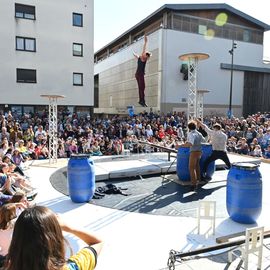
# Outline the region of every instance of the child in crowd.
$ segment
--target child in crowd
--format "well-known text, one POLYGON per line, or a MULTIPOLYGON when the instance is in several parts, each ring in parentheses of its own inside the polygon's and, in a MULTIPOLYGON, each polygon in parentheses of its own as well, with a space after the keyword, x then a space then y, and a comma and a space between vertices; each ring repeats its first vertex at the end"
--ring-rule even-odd
POLYGON ((5 259, 6 254, 7 255, 10 244, 12 237, 13 229, 15 221, 16 216, 17 218, 16 209, 16 204, 12 203, 11 203, 1 206, 0 211, 0 267, 2 267, 4 263, 5 259))
POLYGON ((93 270, 97 263, 98 256, 101 251, 103 244, 102 240, 93 234, 84 229, 77 228, 66 223, 57 215, 48 208, 41 206, 35 206, 26 209, 21 213, 16 222, 6 261, 5 270, 20 269, 23 263, 25 269, 82 269, 93 270), (63 235, 63 231, 70 233, 84 242, 86 246, 66 260, 66 242, 63 235))

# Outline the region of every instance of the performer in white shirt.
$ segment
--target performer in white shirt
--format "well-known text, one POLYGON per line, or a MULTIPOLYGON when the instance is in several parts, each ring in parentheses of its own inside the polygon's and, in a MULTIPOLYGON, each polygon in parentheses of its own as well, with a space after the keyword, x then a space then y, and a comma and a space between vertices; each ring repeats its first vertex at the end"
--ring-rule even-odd
POLYGON ((213 150, 211 154, 206 160, 204 164, 203 171, 203 176, 206 180, 210 180, 210 177, 206 175, 207 169, 209 164, 214 161, 218 159, 221 159, 226 165, 228 169, 231 167, 231 164, 227 154, 226 148, 227 142, 227 136, 221 129, 221 125, 217 123, 216 122, 213 126, 213 131, 209 128, 199 120, 198 119, 196 120, 199 126, 200 126, 206 131, 210 138, 213 150))

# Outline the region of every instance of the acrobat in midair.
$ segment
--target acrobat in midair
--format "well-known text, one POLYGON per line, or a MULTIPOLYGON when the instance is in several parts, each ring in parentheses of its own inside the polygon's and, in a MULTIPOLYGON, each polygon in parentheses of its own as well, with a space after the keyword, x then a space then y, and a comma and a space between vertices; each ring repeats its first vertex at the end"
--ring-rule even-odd
POLYGON ((134 52, 133 51, 134 56, 138 59, 137 65, 137 69, 135 75, 136 81, 137 79, 139 94, 139 104, 144 107, 148 107, 148 106, 145 101, 145 81, 144 77, 145 73, 145 68, 147 60, 150 58, 151 54, 150 52, 146 50, 147 43, 148 39, 146 35, 144 37, 144 42, 143 49, 141 55, 139 55, 134 52))

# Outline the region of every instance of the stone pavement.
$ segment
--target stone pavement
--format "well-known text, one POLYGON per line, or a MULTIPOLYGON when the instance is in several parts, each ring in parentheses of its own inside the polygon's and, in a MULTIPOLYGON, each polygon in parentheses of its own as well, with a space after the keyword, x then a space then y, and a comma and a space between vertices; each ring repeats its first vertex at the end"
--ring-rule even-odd
MULTIPOLYGON (((215 244, 215 238, 219 236, 242 231, 249 227, 260 226, 264 226, 269 229, 270 223, 268 208, 270 205, 270 199, 268 194, 270 189, 270 184, 267 178, 269 173, 270 165, 262 162, 260 169, 263 179, 263 205, 262 212, 256 223, 249 225, 237 223, 231 220, 224 211, 216 219, 216 236, 200 235, 196 234, 197 221, 194 215, 165 215, 149 214, 119 210, 114 208, 110 208, 89 203, 81 204, 75 204, 65 195, 54 188, 51 184, 50 180, 54 174, 59 174, 59 170, 67 164, 67 160, 60 160, 56 165, 50 166, 47 161, 38 161, 33 163, 27 172, 34 184, 40 192, 36 198, 36 203, 48 206, 53 210, 63 215, 63 218, 71 222, 97 232, 104 239, 105 243, 104 248, 98 260, 97 270, 107 269, 118 270, 155 270, 168 269, 167 264, 170 249, 181 252, 215 244)), ((185 261, 176 264, 176 269, 214 269, 239 269, 239 260, 236 258, 230 266, 227 262, 227 254, 185 261)), ((83 246, 83 243, 70 235, 66 235, 74 251, 83 246)), ((269 269, 270 265, 268 248, 264 248, 264 252, 263 269, 269 269)), ((109 165, 119 169, 122 166, 124 161, 120 160, 114 161, 109 165)), ((94 163, 96 164, 100 163, 107 168, 106 159, 94 163)), ((224 200, 216 202, 224 209, 224 200)), ((151 180, 151 176, 144 177, 143 182, 147 183, 147 179, 151 180)), ((194 201, 191 206, 195 211, 196 205, 194 201)), ((198 200, 204 199, 209 200, 208 195, 203 198, 196 199, 198 200)), ((216 175, 220 172, 215 172, 213 179, 216 175)), ((108 169, 113 172, 113 167, 108 169)), ((201 255, 213 255, 213 253, 201 255)), ((171 200, 169 204, 174 204, 171 200)), ((117 182, 121 180, 116 178, 117 182)), ((150 209, 153 211, 154 207, 150 209)))

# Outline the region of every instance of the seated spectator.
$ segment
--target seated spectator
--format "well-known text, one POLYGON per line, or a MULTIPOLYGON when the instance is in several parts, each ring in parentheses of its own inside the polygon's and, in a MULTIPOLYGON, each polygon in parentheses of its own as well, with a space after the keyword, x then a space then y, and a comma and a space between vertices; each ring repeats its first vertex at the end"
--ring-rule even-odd
POLYGON ((248 155, 252 156, 256 156, 257 152, 257 149, 255 152, 255 146, 257 146, 253 143, 251 143, 249 147, 249 151, 248 155))
POLYGON ((6 175, 6 177, 10 179, 11 183, 11 186, 15 188, 14 189, 18 188, 28 193, 33 192, 34 189, 32 187, 28 181, 24 178, 18 174, 13 172, 12 171, 7 163, 2 163, 1 173, 5 175, 6 175))
POLYGON ((2 172, 2 166, 3 166, 1 163, 0 168, 0 192, 4 194, 10 195, 14 195, 12 194, 16 193, 12 190, 11 185, 11 178, 7 175, 2 172))
POLYGON ((23 136, 23 140, 27 142, 28 141, 33 141, 35 139, 34 132, 32 128, 32 127, 33 126, 29 127, 24 131, 23 136))
POLYGON ((0 193, 0 209, 1 207, 1 206, 5 204, 6 203, 10 202, 13 196, 12 195, 8 195, 1 192, 0 193))
POLYGON ((47 140, 47 135, 46 131, 43 130, 43 126, 42 125, 38 125, 38 127, 35 133, 34 138, 35 136, 35 141, 36 143, 41 142, 45 140, 47 140))
POLYGON ((270 144, 264 152, 263 157, 267 159, 270 159, 270 144))
POLYGON ((35 147, 35 154, 38 160, 39 159, 44 159, 48 158, 49 152, 48 148, 46 147, 46 143, 42 142, 44 143, 40 143, 40 141, 35 147))
POLYGON ((21 269, 22 262, 25 269, 73 269, 90 270, 94 269, 97 263, 97 258, 102 248, 102 241, 96 236, 83 229, 76 228, 66 223, 49 209, 42 206, 36 206, 25 209, 20 215, 15 223, 14 230, 8 254, 7 253, 5 268, 6 270, 21 269), (63 231, 71 233, 86 243, 88 246, 80 250, 77 254, 72 255, 67 261, 65 257, 66 251, 65 241, 62 230, 63 231), (29 257, 29 251, 31 251, 31 255, 29 257))
POLYGON ((35 198, 37 194, 32 194, 28 195, 24 192, 20 190, 14 193, 14 195, 7 195, 1 192, 0 193, 0 207, 5 204, 10 203, 18 203, 18 210, 23 209, 30 206, 30 202, 28 201, 33 201, 35 198), (24 205, 21 205, 22 204, 24 205))
POLYGON ((71 142, 71 146, 70 144, 69 149, 70 155, 74 154, 78 154, 78 150, 77 141, 76 139, 72 139, 71 142))
POLYGON ((105 140, 105 155, 114 155, 114 151, 113 140, 108 139, 108 140, 109 141, 105 140))
POLYGON ((255 145, 255 147, 253 153, 255 157, 262 157, 262 150, 260 145, 255 145))
POLYGON ((37 159, 35 152, 35 148, 36 144, 31 140, 28 140, 26 144, 26 147, 28 155, 30 158, 31 159, 37 159))
POLYGON ((123 150, 123 146, 121 140, 115 139, 113 145, 115 154, 118 155, 122 154, 123 150))
POLYGON ((9 150, 8 140, 6 139, 4 139, 1 144, 0 149, 0 157, 3 158, 7 152, 8 148, 9 150))
POLYGON ((264 134, 261 141, 261 145, 263 149, 266 149, 268 147, 270 140, 270 128, 267 128, 266 133, 264 133, 264 134))
POLYGON ((153 136, 153 131, 150 124, 149 123, 146 127, 146 131, 145 131, 147 139, 148 138, 153 136))
POLYGON ((58 157, 61 158, 65 158, 66 157, 66 153, 65 149, 64 144, 61 140, 58 144, 58 157))
POLYGON ((20 175, 25 176, 25 175, 22 169, 13 162, 11 154, 7 153, 4 157, 2 161, 5 163, 10 164, 8 165, 12 164, 14 165, 13 170, 14 172, 18 172, 20 175))
POLYGON ((6 255, 7 255, 10 244, 12 238, 13 230, 16 218, 19 216, 22 211, 28 207, 28 205, 22 202, 17 201, 16 203, 11 201, 13 200, 11 198, 10 202, 2 206, 1 205, 0 212, 0 267, 2 267, 4 263, 6 255))
POLYGON ((236 151, 238 154, 242 154, 247 155, 249 151, 249 148, 247 143, 246 142, 246 138, 241 138, 237 143, 236 147, 236 151))
POLYGON ((163 125, 160 125, 159 128, 157 135, 158 136, 158 140, 161 141, 164 139, 165 135, 165 131, 163 125))
POLYGON ((97 140, 96 140, 92 146, 91 149, 91 154, 94 156, 101 156, 103 155, 101 151, 100 152, 100 147, 97 140))
POLYGON ((25 192, 21 191, 17 191, 12 197, 9 203, 15 203, 16 205, 16 212, 17 216, 19 216, 23 210, 29 207, 31 207, 31 205, 30 201, 33 201, 36 196, 36 194, 31 196, 27 195, 25 192))
POLYGON ((23 170, 24 166, 24 164, 23 164, 25 161, 24 157, 23 157, 18 148, 15 148, 11 157, 11 161, 22 170, 23 170))
POLYGON ((19 140, 18 145, 18 147, 17 147, 13 150, 17 149, 20 153, 24 159, 25 160, 27 160, 29 158, 29 154, 25 145, 25 144, 24 140, 19 140))
POLYGON ((12 203, 9 203, 2 206, 1 205, 0 212, 0 264, 1 268, 4 264, 4 261, 8 251, 12 237, 13 229, 17 215, 16 214, 16 205, 12 203))
POLYGON ((3 141, 4 138, 6 138, 8 142, 10 138, 10 134, 7 132, 7 128, 3 126, 1 130, 2 132, 0 134, 0 141, 3 141))
POLYGON ((68 159, 71 155, 70 148, 72 140, 72 137, 68 137, 66 141, 64 142, 64 146, 66 154, 66 156, 68 159))
POLYGON ((230 152, 236 152, 236 138, 232 137, 230 138, 228 138, 227 145, 227 151, 230 152))

